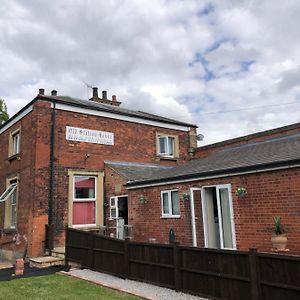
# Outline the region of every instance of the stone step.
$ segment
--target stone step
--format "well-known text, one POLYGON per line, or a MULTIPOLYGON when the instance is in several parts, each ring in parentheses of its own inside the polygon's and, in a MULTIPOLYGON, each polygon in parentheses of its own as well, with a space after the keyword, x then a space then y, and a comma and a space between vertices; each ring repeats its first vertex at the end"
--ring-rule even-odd
POLYGON ((54 248, 51 252, 51 255, 54 257, 63 258, 64 260, 65 256, 65 247, 58 247, 54 248))
POLYGON ((31 258, 30 261, 30 265, 31 267, 42 268, 47 268, 53 266, 65 265, 64 264, 64 259, 59 257, 47 256, 44 256, 42 257, 31 258))

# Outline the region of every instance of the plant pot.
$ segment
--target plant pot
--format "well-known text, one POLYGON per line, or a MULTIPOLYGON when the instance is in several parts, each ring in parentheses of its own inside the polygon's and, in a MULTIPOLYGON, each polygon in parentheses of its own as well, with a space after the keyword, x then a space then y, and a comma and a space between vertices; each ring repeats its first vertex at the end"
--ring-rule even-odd
POLYGON ((287 242, 287 238, 285 234, 279 234, 281 235, 276 235, 272 236, 271 240, 273 248, 279 250, 285 250, 286 248, 287 242))

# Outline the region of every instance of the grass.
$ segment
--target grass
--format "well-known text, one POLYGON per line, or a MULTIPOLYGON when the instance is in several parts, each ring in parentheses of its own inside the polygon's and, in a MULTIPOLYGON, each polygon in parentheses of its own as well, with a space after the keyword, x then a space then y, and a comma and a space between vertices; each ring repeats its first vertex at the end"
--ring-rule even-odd
POLYGON ((39 277, 33 277, 0 282, 0 300, 15 300, 24 299, 28 300, 43 299, 49 300, 68 299, 76 299, 85 300, 98 299, 105 300, 107 299, 112 300, 116 300, 120 299, 125 300, 135 300, 139 298, 133 296, 96 285, 82 280, 59 274, 55 274, 39 277))

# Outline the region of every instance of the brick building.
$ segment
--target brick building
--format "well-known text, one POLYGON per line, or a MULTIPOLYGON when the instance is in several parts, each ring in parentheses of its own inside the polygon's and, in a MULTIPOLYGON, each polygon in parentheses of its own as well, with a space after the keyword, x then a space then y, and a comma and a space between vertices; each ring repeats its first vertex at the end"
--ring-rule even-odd
POLYGON ((11 242, 17 232, 28 240, 28 256, 42 255, 46 247, 51 249, 53 237, 55 246, 64 244, 64 229, 66 225, 87 230, 96 230, 120 238, 131 237, 138 241, 155 241, 168 244, 170 230, 173 229, 177 241, 183 244, 203 247, 241 249, 245 250, 254 245, 267 252, 271 249, 270 237, 273 217, 280 215, 288 231, 289 249, 300 254, 300 124, 295 124, 202 147, 196 149, 196 126, 139 111, 135 111, 122 108, 114 95, 110 101, 104 90, 101 99, 95 87, 93 97, 88 101, 57 95, 56 91, 52 91, 51 96, 44 95, 43 89, 32 101, 0 128, 0 218, 0 223, 2 251, 22 251, 21 247, 11 242), (248 191, 244 197, 237 196, 236 191, 240 186, 248 191))
MULTIPOLYGON (((92 99, 86 101, 58 95, 56 91, 52 91, 51 95, 45 95, 42 88, 32 101, 0 127, 0 196, 0 223, 2 252, 22 252, 21 247, 12 242, 17 233, 28 241, 28 255, 32 257, 43 254, 45 245, 51 246, 54 237, 54 246, 64 244, 64 229, 66 225, 91 230, 102 227, 107 222, 104 208, 109 202, 110 197, 106 192, 105 161, 125 161, 135 163, 152 163, 156 169, 161 165, 178 165, 183 164, 190 159, 196 147, 196 126, 143 112, 126 109, 121 107, 115 96, 108 100, 106 91, 102 91, 102 97, 98 97, 98 90, 94 87, 92 99)), ((124 187, 116 184, 113 189, 118 192, 124 187)), ((127 207, 127 202, 122 205, 127 207)))
POLYGON ((237 249, 246 250, 253 246, 263 251, 270 251, 274 216, 281 216, 288 235, 288 247, 292 253, 300 253, 300 124, 292 125, 198 148, 195 154, 195 158, 183 165, 148 173, 145 167, 141 165, 139 172, 135 171, 133 166, 122 164, 108 164, 112 172, 123 178, 129 199, 131 224, 135 227, 135 238, 142 241, 146 241, 150 238, 163 243, 168 242, 171 227, 175 232, 176 240, 182 244, 204 247, 237 249), (247 194, 242 197, 237 195, 236 190, 241 187, 247 190, 247 194))

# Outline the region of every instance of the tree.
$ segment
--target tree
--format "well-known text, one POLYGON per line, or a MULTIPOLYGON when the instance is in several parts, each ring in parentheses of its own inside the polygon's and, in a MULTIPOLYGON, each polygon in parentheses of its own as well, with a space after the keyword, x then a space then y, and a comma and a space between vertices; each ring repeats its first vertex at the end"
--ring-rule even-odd
POLYGON ((0 99, 0 125, 1 125, 6 122, 9 118, 9 114, 7 112, 7 107, 3 99, 0 99))

